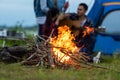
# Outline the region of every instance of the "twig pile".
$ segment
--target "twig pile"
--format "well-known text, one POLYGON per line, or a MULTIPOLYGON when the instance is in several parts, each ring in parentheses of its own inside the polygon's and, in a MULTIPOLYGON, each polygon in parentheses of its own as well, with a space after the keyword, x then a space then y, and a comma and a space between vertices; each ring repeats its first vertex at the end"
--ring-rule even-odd
POLYGON ((32 44, 29 45, 32 45, 31 48, 31 53, 28 54, 30 54, 26 59, 21 62, 22 64, 27 65, 32 65, 41 66, 52 67, 52 68, 56 67, 61 68, 76 67, 76 68, 83 67, 88 67, 87 65, 83 64, 81 64, 87 62, 88 57, 89 58, 88 56, 84 56, 85 53, 77 52, 74 53, 69 50, 67 50, 67 49, 55 46, 53 46, 49 43, 49 39, 52 37, 50 37, 46 40, 42 37, 40 36, 36 36, 43 41, 39 42, 38 42, 33 46, 32 44), (60 62, 62 61, 60 60, 58 60, 58 56, 54 55, 52 51, 52 48, 59 48, 61 51, 62 52, 66 55, 64 56, 68 56, 70 57, 69 61, 60 62))
POLYGON ((107 68, 99 65, 91 64, 93 63, 88 63, 87 61, 89 58, 89 56, 85 56, 86 53, 80 52, 74 52, 74 53, 71 51, 67 49, 60 47, 52 46, 49 42, 49 40, 45 40, 45 39, 39 36, 38 37, 43 41, 36 43, 35 39, 33 38, 35 40, 28 39, 29 40, 24 40, 28 43, 27 47, 19 46, 15 46, 1 49, 0 52, 0 56, 1 60, 5 61, 4 60, 4 59, 8 61, 12 60, 11 59, 16 61, 18 62, 19 60, 21 64, 26 65, 31 65, 42 66, 46 66, 48 68, 55 68, 55 67, 64 69, 68 69, 69 67, 73 67, 77 68, 77 69, 82 67, 89 68, 93 67, 105 69, 109 69, 107 68), (64 56, 62 58, 58 59, 58 56, 53 53, 52 48, 58 48, 61 52, 65 54, 65 56, 69 56, 71 58, 67 61, 61 61, 64 56), (5 54, 6 56, 6 57, 4 56, 5 54))

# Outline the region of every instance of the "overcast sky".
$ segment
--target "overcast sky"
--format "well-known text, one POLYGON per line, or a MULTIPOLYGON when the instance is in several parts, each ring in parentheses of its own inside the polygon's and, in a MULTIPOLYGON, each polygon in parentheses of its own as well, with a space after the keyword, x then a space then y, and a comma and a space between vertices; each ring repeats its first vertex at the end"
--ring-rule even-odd
POLYGON ((33 0, 0 0, 0 25, 4 25, 4 24, 9 26, 10 25, 14 25, 18 22, 23 23, 23 25, 31 25, 35 24, 35 16, 33 10, 33 0))
MULTIPOLYGON (((17 24, 18 22, 23 24, 24 25, 32 25, 36 24, 35 15, 34 16, 33 5, 33 0, 0 0, 0 25, 5 25, 9 26, 17 24)), ((68 11, 69 12, 76 12, 77 7, 80 2, 85 2, 89 5, 91 5, 91 4, 93 0, 66 0, 69 1, 70 8, 69 6, 68 11)))

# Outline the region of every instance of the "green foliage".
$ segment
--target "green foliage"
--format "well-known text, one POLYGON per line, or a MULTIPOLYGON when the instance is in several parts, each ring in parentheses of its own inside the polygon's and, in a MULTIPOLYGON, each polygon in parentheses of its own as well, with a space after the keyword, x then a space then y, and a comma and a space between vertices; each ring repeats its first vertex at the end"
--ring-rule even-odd
MULTIPOLYGON (((22 40, 5 40, 5 47, 13 46, 17 45, 22 46, 26 45, 26 42, 22 40)), ((0 47, 2 47, 3 43, 4 40, 2 39, 0 39, 0 47)))
POLYGON ((114 52, 113 57, 114 59, 118 59, 120 57, 120 53, 116 52, 114 52))

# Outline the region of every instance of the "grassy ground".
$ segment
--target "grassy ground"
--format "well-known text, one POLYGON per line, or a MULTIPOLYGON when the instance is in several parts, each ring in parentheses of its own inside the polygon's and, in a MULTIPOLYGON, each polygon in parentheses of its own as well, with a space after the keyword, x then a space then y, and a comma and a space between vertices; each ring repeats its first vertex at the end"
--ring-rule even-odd
MULTIPOLYGON (((25 41, 21 40, 5 40, 5 46, 4 44, 4 46, 7 47, 11 46, 18 45, 20 46, 25 45, 25 41)), ((4 40, 2 39, 0 39, 0 47, 2 47, 3 46, 3 42, 4 40)))
POLYGON ((99 63, 99 65, 110 68, 112 70, 106 70, 98 68, 94 68, 94 67, 87 69, 89 68, 82 68, 78 70, 71 68, 67 70, 59 69, 46 69, 43 67, 35 67, 35 66, 33 67, 20 65, 19 63, 6 64, 2 62, 0 64, 0 80, 120 80, 120 73, 119 73, 115 71, 120 71, 120 58, 118 57, 105 57, 107 56, 103 57, 104 58, 104 62, 99 63))
MULTIPOLYGON (((68 69, 69 70, 57 69, 58 68, 52 69, 47 69, 43 67, 37 67, 25 66, 21 65, 18 63, 14 63, 8 64, 1 62, 0 63, 0 80, 120 80, 120 73, 116 72, 119 71, 120 71, 120 57, 117 56, 119 55, 114 55, 113 57, 107 56, 102 56, 102 58, 103 58, 101 63, 98 64, 101 66, 103 66, 109 68, 109 70, 102 69, 98 68, 94 68, 94 67, 87 69, 89 68, 81 68, 77 70, 72 68, 68 69)), ((13 41, 9 41, 5 44, 8 46, 12 44, 12 45, 16 45, 16 44, 20 45, 24 45, 24 43, 20 41, 21 42, 16 41, 18 42, 13 41)), ((2 44, 2 40, 0 40, 0 44, 1 44, 2 44)), ((32 32, 29 33, 33 34, 32 32)), ((0 45, 1 47, 2 45, 0 45)))

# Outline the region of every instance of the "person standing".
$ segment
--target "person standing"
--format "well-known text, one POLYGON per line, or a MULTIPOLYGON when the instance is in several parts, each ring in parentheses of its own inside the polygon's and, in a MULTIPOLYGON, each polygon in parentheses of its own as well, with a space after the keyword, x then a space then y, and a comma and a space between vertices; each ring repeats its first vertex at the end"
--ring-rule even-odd
POLYGON ((38 35, 42 35, 42 27, 46 20, 46 15, 49 9, 54 7, 58 8, 59 11, 62 11, 63 6, 64 8, 65 0, 34 0, 34 10, 36 18, 36 21, 39 27, 38 34, 38 35))

